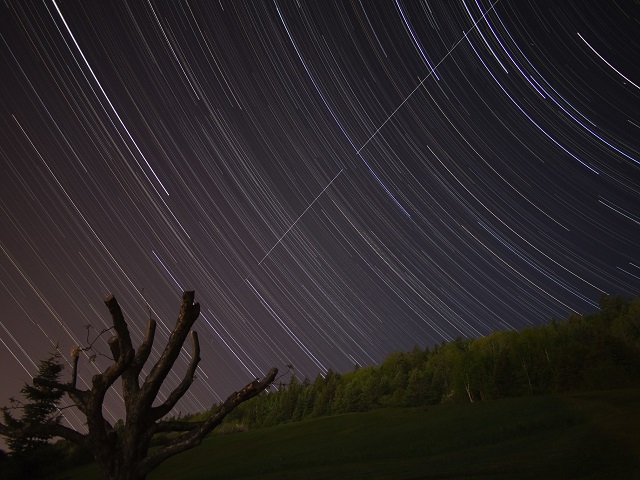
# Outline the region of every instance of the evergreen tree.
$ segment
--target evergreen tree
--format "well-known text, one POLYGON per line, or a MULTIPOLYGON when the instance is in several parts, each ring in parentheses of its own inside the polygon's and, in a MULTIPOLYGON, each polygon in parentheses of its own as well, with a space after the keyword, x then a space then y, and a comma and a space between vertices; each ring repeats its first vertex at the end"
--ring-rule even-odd
MULTIPOLYGON (((52 382, 57 382, 63 367, 60 360, 60 355, 56 352, 46 359, 41 361, 38 367, 38 373, 33 384, 25 384, 21 391, 25 399, 24 404, 12 398, 11 402, 14 408, 22 410, 22 416, 19 420, 12 416, 10 408, 4 407, 2 409, 4 420, 7 425, 23 426, 45 424, 57 424, 61 422, 62 416, 58 410, 57 405, 65 393, 61 390, 39 384, 37 379, 52 382)), ((7 443, 15 456, 24 455, 47 444, 52 436, 39 433, 35 433, 7 439, 7 443)))
MULTIPOLYGON (((64 393, 58 389, 37 384, 38 380, 57 382, 63 367, 58 353, 54 353, 48 358, 41 361, 38 367, 38 373, 32 385, 27 384, 20 390, 24 398, 24 402, 11 398, 12 408, 2 407, 2 413, 6 424, 21 429, 25 432, 29 432, 29 425, 59 424, 62 418, 57 406, 64 393), (14 418, 10 411, 14 409, 22 410, 21 419, 14 418)), ((8 465, 3 468, 3 478, 12 479, 31 479, 44 477, 53 472, 62 459, 56 454, 54 446, 48 442, 53 436, 48 435, 41 433, 29 433, 8 439, 7 443, 12 452, 8 465)))

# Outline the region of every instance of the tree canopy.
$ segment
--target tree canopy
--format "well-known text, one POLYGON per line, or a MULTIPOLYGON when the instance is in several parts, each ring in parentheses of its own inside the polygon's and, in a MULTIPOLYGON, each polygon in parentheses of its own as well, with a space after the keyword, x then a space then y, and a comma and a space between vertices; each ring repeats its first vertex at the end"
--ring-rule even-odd
POLYGON ((391 352, 379 365, 362 367, 340 374, 330 370, 325 374, 319 374, 313 382, 292 378, 290 384, 267 396, 261 396, 243 405, 228 417, 228 421, 250 427, 270 425, 320 416, 361 411, 388 406, 418 406, 451 402, 474 402, 515 396, 538 395, 570 391, 640 386, 640 297, 625 299, 619 296, 602 296, 598 312, 583 315, 573 314, 562 320, 552 319, 541 325, 516 331, 498 331, 476 339, 460 338, 422 349, 416 346, 411 352, 391 352))

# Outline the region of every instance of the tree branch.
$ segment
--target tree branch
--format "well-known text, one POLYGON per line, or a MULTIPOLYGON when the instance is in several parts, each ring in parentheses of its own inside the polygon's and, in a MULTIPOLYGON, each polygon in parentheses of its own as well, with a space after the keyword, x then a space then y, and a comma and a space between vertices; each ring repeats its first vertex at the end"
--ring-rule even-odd
POLYGON ((195 429, 200 427, 203 423, 202 421, 196 422, 182 421, 166 420, 156 422, 156 426, 154 428, 154 433, 179 432, 184 432, 191 431, 195 429))
POLYGON ((144 341, 139 347, 136 352, 132 365, 132 369, 135 370, 137 375, 139 374, 141 370, 148 358, 152 349, 156 328, 156 321, 150 318, 147 325, 147 329, 144 341))
POLYGON ((34 385, 53 389, 57 389, 63 391, 67 393, 79 394, 88 393, 87 391, 82 391, 78 389, 70 383, 61 383, 43 378, 34 377, 32 381, 34 385))
POLYGON ((113 324, 116 334, 109 339, 108 343, 114 357, 114 363, 102 373, 93 376, 92 380, 94 395, 101 401, 107 390, 128 367, 131 363, 134 356, 134 352, 129 331, 121 309, 116 299, 113 295, 109 295, 104 301, 111 314, 113 324))
POLYGON ((37 377, 32 380, 34 385, 53 389, 57 389, 67 393, 72 400, 81 412, 86 414, 88 401, 91 392, 87 390, 80 390, 71 383, 61 383, 37 377))
MULTIPOLYGON (((108 343, 114 357, 114 363, 103 372, 92 377, 92 387, 90 391, 82 392, 73 385, 78 371, 72 371, 72 383, 52 385, 68 393, 71 398, 86 417, 89 431, 87 445, 91 443, 90 448, 95 456, 100 450, 108 456, 115 445, 115 437, 111 434, 113 429, 104 418, 102 412, 104 398, 107 391, 113 384, 126 370, 133 360, 134 353, 127 324, 124 319, 121 308, 113 295, 109 295, 104 301, 111 314, 113 324, 116 334, 109 339, 108 343)), ((74 364, 74 370, 78 368, 74 364)))
POLYGON ((182 348, 184 342, 189 331, 195 322, 199 315, 200 307, 198 303, 194 303, 195 291, 185 291, 182 297, 180 313, 176 324, 167 342, 165 349, 147 377, 142 387, 143 391, 142 395, 146 404, 150 406, 153 402, 161 386, 176 360, 182 348))
POLYGON ((119 355, 115 363, 106 369, 103 373, 94 375, 92 378, 92 382, 93 386, 92 393, 104 396, 104 395, 108 389, 123 373, 128 367, 133 359, 133 349, 123 352, 119 350, 120 344, 117 338, 115 336, 110 339, 109 344, 119 355))
POLYGON ((128 352, 133 350, 131 339, 127 324, 125 320, 121 309, 115 297, 111 294, 103 300, 111 314, 113 325, 116 331, 116 338, 117 336, 119 350, 121 354, 128 354, 128 352))
POLYGON ((79 357, 79 351, 75 347, 72 356, 72 366, 70 386, 75 389, 76 388, 77 380, 77 372, 79 357))
POLYGON ((171 411, 171 410, 179 400, 186 393, 193 382, 198 363, 200 362, 200 350, 197 332, 191 330, 192 343, 193 351, 191 361, 183 379, 179 385, 174 389, 165 401, 160 405, 151 409, 151 417, 155 420, 159 419, 171 411))
POLYGON ((47 437, 45 436, 60 437, 85 447, 89 446, 88 445, 86 436, 72 429, 58 423, 31 424, 18 428, 12 428, 0 423, 0 435, 12 438, 40 436, 47 437))
POLYGON ((239 404, 256 396, 267 388, 275 380, 278 370, 273 367, 262 381, 256 380, 246 385, 241 391, 232 393, 220 407, 203 422, 194 422, 197 428, 193 429, 187 428, 186 422, 159 422, 156 426, 157 431, 168 431, 167 428, 171 426, 177 427, 177 431, 186 431, 188 432, 176 438, 165 447, 143 460, 138 466, 138 474, 144 475, 151 471, 168 458, 194 447, 200 444, 205 436, 221 423, 225 416, 229 413, 239 404))
POLYGON ((122 373, 123 389, 123 393, 127 397, 136 393, 139 391, 139 375, 145 363, 149 356, 152 349, 156 328, 156 323, 153 319, 149 319, 147 326, 147 330, 143 342, 139 347, 135 353, 132 361, 128 368, 122 373))

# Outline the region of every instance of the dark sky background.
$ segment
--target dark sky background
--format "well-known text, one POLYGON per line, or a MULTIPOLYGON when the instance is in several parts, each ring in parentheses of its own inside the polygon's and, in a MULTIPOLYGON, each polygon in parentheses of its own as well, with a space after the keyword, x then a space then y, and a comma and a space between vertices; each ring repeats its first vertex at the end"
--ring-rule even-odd
MULTIPOLYGON (((56 343, 67 360, 72 346, 92 339, 111 322, 102 298, 113 292, 123 308, 137 346, 150 314, 160 322, 155 345, 161 349, 178 314, 181 291, 193 288, 203 310, 197 326, 203 351, 198 380, 176 410, 203 410, 274 366, 294 365, 299 378, 378 362, 391 351, 533 325, 574 312, 594 311, 601 293, 635 295, 640 292, 640 9, 634 1, 370 1, 166 1, 106 2, 6 0, 0 7, 0 365, 0 404, 7 404, 56 343)), ((81 364, 82 381, 107 364, 100 355, 96 365, 81 364)), ((104 413, 113 422, 123 414, 114 395, 104 413)), ((171 381, 175 386, 188 360, 187 348, 171 381)), ((94 344, 98 353, 106 354, 105 336, 94 344)), ((67 419, 78 428, 81 422, 70 408, 67 419)))

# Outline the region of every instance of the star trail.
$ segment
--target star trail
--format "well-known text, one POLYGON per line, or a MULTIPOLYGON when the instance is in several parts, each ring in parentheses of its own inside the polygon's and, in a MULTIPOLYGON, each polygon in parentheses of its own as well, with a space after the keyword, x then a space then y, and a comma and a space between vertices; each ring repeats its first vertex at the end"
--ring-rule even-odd
MULTIPOLYGON (((0 353, 3 405, 36 371, 36 364, 57 346, 67 360, 72 346, 89 344, 111 323, 102 299, 113 292, 123 309, 135 344, 140 344, 149 316, 157 319, 156 357, 176 319, 182 290, 195 290, 203 311, 196 325, 202 348, 197 380, 176 411, 201 411, 272 367, 293 364, 299 378, 379 362, 388 352, 534 325, 575 312, 594 311, 601 294, 640 294, 640 8, 635 1, 585 2, 449 1, 147 1, 87 2, 6 0, 0 7, 0 224, 0 353)), ((83 361, 79 379, 86 384, 108 361, 100 354, 94 362, 83 361)), ((162 396, 178 383, 190 357, 186 348, 162 396)), ((124 415, 116 392, 107 401, 106 414, 113 422, 124 415)), ((107 354, 106 333, 94 343, 97 353, 107 354)), ((81 429, 80 419, 69 409, 64 412, 70 424, 81 429)))

